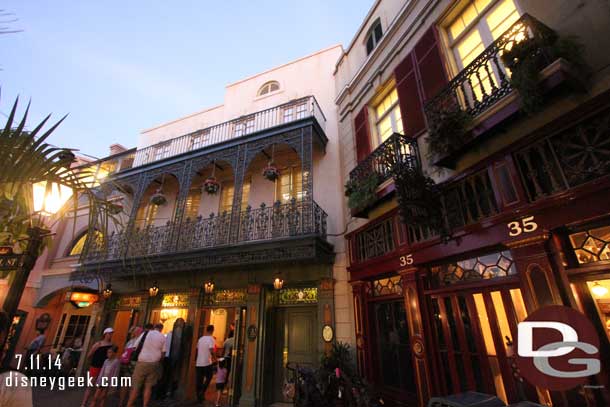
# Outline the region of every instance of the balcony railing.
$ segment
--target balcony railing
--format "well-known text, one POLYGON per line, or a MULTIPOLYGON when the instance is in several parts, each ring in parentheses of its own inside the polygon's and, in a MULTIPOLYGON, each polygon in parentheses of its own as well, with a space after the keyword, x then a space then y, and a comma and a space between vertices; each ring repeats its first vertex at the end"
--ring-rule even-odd
POLYGON ((250 114, 219 124, 190 133, 180 137, 161 142, 145 148, 137 150, 133 164, 133 168, 139 166, 191 151, 206 147, 275 127, 287 124, 306 118, 314 117, 324 130, 326 119, 314 96, 308 96, 271 108, 250 114))
POLYGON ((610 123, 608 119, 608 110, 593 118, 538 141, 515 153, 515 161, 520 173, 522 182, 531 202, 578 186, 601 177, 610 175, 610 123))
POLYGON ((416 140, 410 139, 400 133, 395 133, 380 145, 364 160, 359 163, 350 173, 350 180, 358 182, 362 181, 373 173, 377 174, 381 183, 392 177, 392 170, 399 167, 420 168, 419 157, 416 140))
POLYGON ((90 250, 86 259, 88 263, 154 255, 168 254, 208 248, 228 246, 248 242, 261 241, 308 236, 326 237, 327 215, 318 204, 310 200, 293 201, 283 204, 277 202, 272 206, 268 207, 263 204, 257 209, 248 208, 240 213, 239 221, 235 224, 230 212, 204 218, 188 219, 181 224, 168 223, 162 226, 149 226, 143 229, 135 229, 130 232, 113 233, 108 239, 106 247, 90 250), (238 228, 237 233, 232 233, 233 226, 238 228))
MULTIPOLYGON (((439 123, 444 117, 461 109, 474 118, 488 109, 511 92, 513 89, 510 82, 510 74, 501 61, 501 56, 516 44, 529 38, 539 40, 541 45, 554 34, 552 30, 531 16, 525 14, 475 59, 453 78, 441 92, 426 103, 425 112, 432 131, 435 123, 439 123)), ((539 58, 542 68, 551 62, 547 56, 543 45, 532 50, 535 54, 531 57, 539 58)))

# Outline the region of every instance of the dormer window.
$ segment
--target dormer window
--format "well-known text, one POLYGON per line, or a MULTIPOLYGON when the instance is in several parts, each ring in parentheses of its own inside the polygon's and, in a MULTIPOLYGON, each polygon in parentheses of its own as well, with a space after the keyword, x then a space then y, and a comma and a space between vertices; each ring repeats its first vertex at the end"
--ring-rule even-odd
POLYGON ((369 55, 378 44, 380 42, 383 35, 381 24, 380 20, 378 18, 373 24, 369 30, 369 33, 367 37, 366 43, 367 55, 369 55))
POLYGON ((269 81, 262 85, 259 89, 257 96, 262 96, 279 90, 280 87, 278 82, 276 81, 269 81))

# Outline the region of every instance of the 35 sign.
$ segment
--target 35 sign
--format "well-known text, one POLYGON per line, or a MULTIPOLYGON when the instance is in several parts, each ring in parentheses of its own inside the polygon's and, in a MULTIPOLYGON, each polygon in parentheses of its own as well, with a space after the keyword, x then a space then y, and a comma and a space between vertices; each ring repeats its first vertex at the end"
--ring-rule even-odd
POLYGON ((413 264, 414 260, 413 259, 413 255, 411 254, 407 254, 409 255, 400 256, 399 258, 400 266, 402 267, 413 264))
POLYGON ((519 220, 510 222, 507 225, 509 232, 509 236, 513 237, 518 236, 524 233, 532 233, 538 229, 538 224, 534 220, 534 216, 529 216, 519 220))

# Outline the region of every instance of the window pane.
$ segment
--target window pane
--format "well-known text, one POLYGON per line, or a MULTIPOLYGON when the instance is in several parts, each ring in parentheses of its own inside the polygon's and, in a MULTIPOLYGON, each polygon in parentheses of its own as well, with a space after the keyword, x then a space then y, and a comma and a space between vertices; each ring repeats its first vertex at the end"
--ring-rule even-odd
POLYGON ((269 92, 275 91, 279 89, 279 85, 276 83, 271 83, 269 89, 270 87, 269 92))
POLYGON ((483 10, 484 8, 491 3, 491 0, 475 0, 475 6, 479 15, 483 10))
POLYGON ((382 32, 382 28, 380 23, 376 25, 374 31, 375 38, 375 42, 378 43, 382 37, 383 33, 382 32))
POLYGON ((471 4, 464 10, 461 16, 465 25, 466 26, 467 26, 473 22, 478 15, 477 11, 473 4, 471 4))
POLYGON ((494 39, 495 40, 505 32, 512 24, 518 20, 519 16, 515 6, 512 0, 504 0, 490 13, 486 19, 488 25, 494 39))
POLYGON ((473 60, 485 49, 483 42, 479 32, 475 30, 462 40, 457 47, 458 53, 463 67, 467 66, 473 60))
POLYGON ((234 192, 234 186, 231 184, 226 184, 222 186, 221 198, 221 202, 220 213, 227 212, 232 212, 232 207, 234 192))
POLYGON ((369 36, 366 47, 367 49, 367 54, 371 54, 369 53, 374 49, 375 43, 374 45, 374 40, 372 36, 369 36))
POLYGON ((381 141, 382 142, 388 138, 392 133, 392 130, 391 119, 389 115, 379 122, 378 126, 378 130, 381 141))

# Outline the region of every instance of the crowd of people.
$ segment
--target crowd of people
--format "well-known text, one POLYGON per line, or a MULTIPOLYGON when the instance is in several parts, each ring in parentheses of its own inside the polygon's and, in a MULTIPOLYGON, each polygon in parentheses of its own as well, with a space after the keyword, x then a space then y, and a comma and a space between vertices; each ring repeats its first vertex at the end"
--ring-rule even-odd
MULTIPOLYGON (((119 400, 119 407, 133 407, 142 392, 143 407, 148 406, 156 387, 156 394, 162 396, 171 395, 175 389, 174 384, 168 379, 171 375, 171 365, 169 358, 172 340, 171 332, 166 335, 162 334, 163 324, 147 324, 142 328, 133 326, 128 333, 128 339, 121 355, 117 355, 118 347, 112 343, 113 328, 105 328, 102 339, 93 345, 87 355, 89 363, 89 374, 96 386, 87 388, 80 407, 104 407, 114 378, 117 384, 118 378, 131 377, 131 387, 120 387, 119 400)), ((198 402, 203 402, 208 388, 215 374, 216 391, 215 405, 221 407, 230 369, 234 338, 233 325, 222 348, 217 348, 213 325, 208 325, 203 336, 198 340, 196 359, 196 389, 198 402)))

